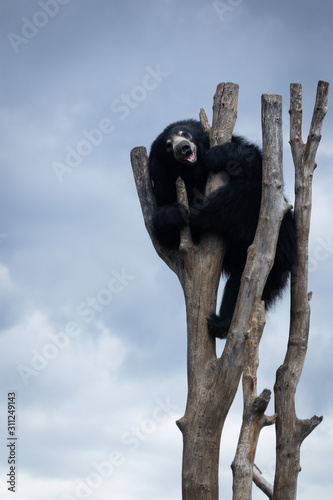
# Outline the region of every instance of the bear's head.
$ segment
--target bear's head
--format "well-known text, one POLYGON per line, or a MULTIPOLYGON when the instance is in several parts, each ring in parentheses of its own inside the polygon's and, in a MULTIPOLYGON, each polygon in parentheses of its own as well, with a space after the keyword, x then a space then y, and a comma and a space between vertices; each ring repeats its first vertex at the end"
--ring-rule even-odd
POLYGON ((150 156, 157 160, 159 164, 171 167, 172 165, 179 168, 186 166, 190 169, 200 161, 202 155, 209 147, 209 141, 207 136, 202 127, 201 122, 194 120, 183 120, 168 125, 152 144, 150 156))

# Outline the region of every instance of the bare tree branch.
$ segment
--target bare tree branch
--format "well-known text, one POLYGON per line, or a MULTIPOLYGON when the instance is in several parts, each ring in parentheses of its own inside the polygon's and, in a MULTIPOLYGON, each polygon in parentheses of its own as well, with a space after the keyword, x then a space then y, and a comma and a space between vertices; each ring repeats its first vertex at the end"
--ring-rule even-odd
POLYGON ((309 420, 299 420, 296 415, 295 404, 295 393, 304 363, 308 342, 310 312, 308 288, 308 245, 312 200, 312 179, 315 166, 315 156, 321 136, 322 123, 327 110, 328 90, 328 83, 319 81, 314 111, 307 143, 303 144, 301 136, 302 117, 301 104, 302 93, 300 84, 291 84, 290 116, 291 120, 290 141, 295 167, 295 217, 298 245, 298 264, 292 273, 291 282, 291 317, 288 347, 283 365, 278 369, 274 388, 275 396, 275 410, 277 415, 276 426, 276 467, 273 500, 296 500, 297 480, 300 469, 300 446, 305 437, 321 422, 322 418, 314 416, 309 420))
POLYGON ((213 103, 213 115, 212 126, 210 130, 210 147, 221 145, 226 142, 230 142, 237 117, 237 107, 239 86, 232 83, 220 83, 217 87, 213 103), (227 114, 225 111, 226 107, 228 110, 227 114))
POLYGON ((176 274, 181 272, 182 264, 180 258, 179 253, 173 250, 168 250, 161 246, 153 234, 153 224, 152 219, 156 204, 152 189, 148 166, 148 157, 146 147, 139 146, 132 149, 130 156, 134 177, 143 215, 145 225, 157 253, 164 261, 176 274))
POLYGON ((263 477, 261 472, 259 468, 254 464, 253 471, 253 481, 256 485, 259 488, 267 495, 269 499, 272 499, 273 493, 273 486, 263 477))
POLYGON ((199 118, 202 126, 204 130, 208 137, 210 137, 211 129, 205 110, 202 108, 201 107, 199 114, 199 118))
MULTIPOLYGON (((183 500, 195 500, 201 498, 208 500, 218 500, 218 470, 220 439, 222 427, 215 408, 221 405, 220 395, 216 391, 216 383, 219 376, 216 363, 215 341, 208 333, 207 316, 216 309, 216 299, 224 252, 224 246, 220 238, 213 234, 206 234, 201 236, 200 245, 189 245, 186 239, 181 241, 181 248, 187 247, 186 269, 190 270, 183 284, 186 304, 188 341, 188 395, 185 415, 177 423, 183 434, 183 500)), ((210 130, 205 112, 201 109, 200 116, 204 129, 212 136, 218 136, 220 141, 229 141, 232 134, 231 124, 233 119, 220 124, 215 116, 223 106, 225 114, 231 113, 234 117, 234 108, 237 107, 238 86, 231 84, 220 84, 214 97, 213 124, 210 130), (225 85, 228 89, 228 100, 223 91, 225 85), (234 92, 229 90, 234 86, 234 92)), ((217 175, 211 178, 206 187, 206 194, 223 185, 224 179, 217 175)))
POLYGON ((257 393, 257 378, 256 374, 259 363, 259 345, 265 323, 264 305, 262 302, 257 306, 257 310, 252 322, 252 327, 246 336, 245 347, 243 379, 243 393, 244 403, 243 420, 236 453, 232 466, 234 479, 233 484, 233 500, 250 499, 252 494, 252 488, 253 470, 255 454, 260 431, 266 425, 274 423, 274 419, 268 419, 264 413, 269 403, 271 392, 266 388, 258 398, 257 393))
MULTIPOLYGON (((284 215, 289 208, 283 197, 283 179, 281 163, 271 144, 265 142, 264 150, 263 187, 262 203, 257 231, 253 245, 249 248, 247 263, 244 271, 235 313, 222 356, 219 360, 211 356, 204 356, 202 348, 207 342, 206 331, 202 323, 202 316, 198 313, 200 304, 204 298, 202 286, 192 278, 195 288, 190 295, 185 293, 188 318, 188 348, 189 392, 185 416, 178 422, 184 438, 183 473, 183 500, 195 500, 203 498, 211 500, 218 498, 217 474, 220 436, 225 420, 237 390, 244 363, 244 349, 245 335, 250 336, 250 327, 257 305, 261 303, 261 297, 266 280, 273 263, 280 224, 284 215), (198 302, 193 303, 193 297, 199 292, 198 302), (198 341, 201 337, 203 344, 198 341)), ((270 114, 281 108, 281 98, 277 96, 263 96, 264 117, 270 122, 272 118, 270 114)), ((191 265, 197 270, 211 252, 200 244, 200 253, 203 248, 205 253, 200 254, 200 266, 191 265)), ((202 283, 206 281, 209 267, 205 267, 206 273, 199 279, 202 283)), ((264 417, 260 424, 265 425, 271 422, 264 417)), ((252 469, 248 479, 252 483, 252 469)))
MULTIPOLYGON (((278 371, 274 389, 276 414, 269 417, 265 415, 271 392, 266 389, 257 397, 258 348, 265 322, 262 293, 274 259, 281 220, 290 207, 283 198, 281 96, 262 95, 263 159, 262 201, 255 240, 249 249, 234 315, 221 358, 217 359, 214 339, 208 334, 207 317, 216 307, 216 299, 222 265, 224 246, 220 238, 212 234, 203 235, 199 245, 193 245, 189 226, 180 227, 180 248, 170 251, 161 246, 154 237, 152 223, 155 201, 149 176, 146 149, 142 147, 131 150, 132 166, 146 227, 158 254, 177 275, 184 291, 186 306, 188 345, 188 395, 185 415, 177 422, 184 440, 182 483, 183 500, 218 500, 218 470, 221 433, 243 371, 244 414, 238 446, 232 467, 234 476, 234 500, 250 500, 252 481, 270 498, 277 500, 294 500, 296 496, 297 475, 299 471, 299 451, 301 443, 323 419, 315 416, 308 420, 298 420, 294 406, 294 396, 302 368, 307 347, 309 319, 309 295, 307 289, 308 256, 307 251, 311 206, 311 186, 315 156, 320 139, 321 127, 326 111, 328 83, 319 82, 316 103, 307 144, 303 144, 301 133, 302 120, 301 85, 293 84, 291 91, 291 147, 296 169, 296 192, 295 215, 299 246, 299 262, 292 274, 292 300, 290 338, 284 363, 278 371), (277 436, 277 459, 274 491, 253 463, 261 427, 274 423, 276 418, 277 436)), ((212 128, 203 109, 200 113, 200 119, 204 129, 209 136, 211 147, 230 140, 237 115, 238 85, 228 83, 218 85, 214 98, 212 128)), ((176 185, 178 201, 188 207, 186 187, 180 178, 176 185)), ((207 183, 206 194, 212 192, 226 180, 214 175, 207 183)))
MULTIPOLYGON (((281 222, 284 215, 289 208, 283 197, 282 130, 282 101, 281 96, 271 95, 262 95, 263 167, 263 181, 262 204, 254 247, 261 239, 261 246, 249 254, 248 264, 252 266, 251 271, 257 273, 257 280, 254 276, 247 281, 251 287, 252 299, 242 300, 243 289, 239 293, 239 299, 242 310, 236 312, 236 322, 245 314, 244 325, 251 324, 250 330, 246 335, 243 380, 243 392, 244 404, 243 421, 235 457, 232 466, 234 479, 233 488, 233 500, 250 500, 252 496, 252 486, 254 459, 260 431, 266 425, 274 423, 275 417, 266 417, 264 413, 270 400, 270 391, 265 389, 261 395, 257 397, 257 381, 256 374, 259 361, 259 345, 265 323, 265 316, 264 305, 261 301, 262 292, 268 275, 274 261, 276 246, 281 222), (262 266, 261 270, 257 269, 254 263, 255 259, 262 266), (262 231, 271 231, 267 240, 262 231), (257 288, 252 282, 257 281, 257 288)), ((247 269, 245 269, 242 280, 246 275, 247 269)))

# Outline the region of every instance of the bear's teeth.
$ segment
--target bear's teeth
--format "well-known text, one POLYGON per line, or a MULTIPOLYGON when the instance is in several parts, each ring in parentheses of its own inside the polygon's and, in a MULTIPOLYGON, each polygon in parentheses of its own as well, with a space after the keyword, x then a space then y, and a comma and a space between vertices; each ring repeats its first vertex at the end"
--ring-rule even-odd
POLYGON ((192 152, 190 155, 186 157, 187 158, 185 159, 191 163, 195 162, 195 156, 192 152))

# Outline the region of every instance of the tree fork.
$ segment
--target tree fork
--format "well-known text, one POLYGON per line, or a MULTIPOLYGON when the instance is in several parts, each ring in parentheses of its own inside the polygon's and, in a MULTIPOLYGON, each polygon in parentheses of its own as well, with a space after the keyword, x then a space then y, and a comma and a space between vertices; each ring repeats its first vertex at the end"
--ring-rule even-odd
MULTIPOLYGON (((180 248, 168 251, 153 237, 152 220, 155 203, 149 175, 146 148, 138 147, 131 150, 131 162, 146 227, 157 253, 177 275, 184 291, 186 306, 188 341, 188 394, 185 414, 177 423, 183 435, 183 500, 218 500, 218 471, 220 440, 224 423, 237 390, 243 369, 244 415, 239 444, 233 464, 234 480, 234 500, 250 500, 252 479, 268 497, 277 500, 294 500, 296 496, 296 484, 299 467, 299 449, 301 443, 321 420, 321 416, 306 420, 297 419, 294 407, 294 395, 303 364, 307 346, 309 311, 307 287, 307 247, 311 198, 311 181, 315 165, 314 160, 320 137, 321 125, 326 112, 328 84, 319 81, 316 104, 308 141, 304 146, 301 137, 301 86, 292 85, 291 125, 291 146, 296 169, 296 193, 295 214, 299 245, 306 248, 299 252, 299 263, 292 275, 292 301, 290 339, 284 365, 278 370, 275 388, 276 416, 268 417, 264 415, 271 392, 265 389, 259 398, 256 394, 256 373, 258 362, 258 347, 264 325, 264 312, 261 300, 262 292, 274 259, 280 225, 284 215, 289 208, 283 197, 281 110, 281 96, 262 95, 263 157, 263 178, 262 201, 255 240, 249 249, 234 315, 222 355, 217 359, 214 339, 209 336, 206 316, 214 311, 224 251, 224 244, 215 234, 203 234, 199 245, 193 245, 189 227, 180 228, 180 248), (277 435, 277 460, 274 491, 253 463, 260 429, 274 422, 276 417, 277 435)), ((214 98, 212 127, 210 127, 204 110, 200 110, 200 120, 209 137, 211 147, 230 140, 237 115, 238 86, 230 83, 218 85, 214 98)), ((226 181, 217 174, 207 181, 206 194, 212 192, 226 181)), ((186 206, 187 196, 184 183, 180 178, 177 182, 177 198, 186 206)))
MULTIPOLYGON (((188 398, 184 417, 178 421, 178 425, 183 434, 183 500, 218 500, 218 466, 220 439, 225 420, 237 390, 244 364, 244 348, 245 338, 250 337, 252 320, 256 314, 256 309, 261 303, 262 292, 274 260, 279 228, 284 215, 290 207, 283 198, 283 174, 280 142, 275 147, 276 135, 276 126, 281 127, 281 113, 282 105, 280 96, 264 95, 262 99, 264 133, 263 189, 262 203, 256 236, 253 245, 249 248, 247 261, 243 275, 235 312, 222 356, 217 360, 215 352, 215 341, 211 339, 208 333, 206 317, 213 310, 209 306, 216 303, 216 297, 219 275, 214 275, 221 267, 219 240, 215 235, 205 235, 198 246, 193 245, 183 230, 180 234, 182 239, 180 246, 183 252, 187 246, 185 268, 193 270, 183 284, 186 303, 188 335, 188 398), (264 261, 260 255, 265 255, 264 261)), ((262 406, 257 404, 267 398, 267 393, 254 401, 253 412, 257 414, 262 406)), ((263 416, 260 420, 261 426, 271 423, 263 416)), ((248 479, 252 485, 253 459, 250 464, 251 472, 248 479)), ((212 137, 218 137, 221 141, 221 135, 213 132, 212 137)), ((223 123, 232 123, 232 120, 225 119, 223 123)), ((224 106, 224 112, 228 114, 228 108, 224 106)), ((178 199, 184 203, 184 197, 178 199)), ((254 428, 254 435, 259 435, 254 428)))

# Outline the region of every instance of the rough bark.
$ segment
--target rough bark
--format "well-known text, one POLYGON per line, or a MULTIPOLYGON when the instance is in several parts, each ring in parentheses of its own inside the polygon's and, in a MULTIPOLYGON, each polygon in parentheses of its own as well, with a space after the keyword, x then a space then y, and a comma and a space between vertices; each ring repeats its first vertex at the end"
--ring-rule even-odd
MULTIPOLYGON (((184 447, 183 456, 183 499, 195 499, 218 500, 218 471, 220 438, 223 423, 237 388, 241 371, 232 384, 226 386, 225 391, 229 393, 228 407, 220 406, 223 399, 221 392, 220 367, 216 358, 215 342, 208 333, 207 316, 216 309, 216 299, 222 264, 223 252, 223 243, 216 235, 208 234, 201 238, 200 245, 193 245, 188 228, 180 228, 181 241, 179 249, 171 252, 162 248, 154 238, 152 231, 152 212, 155 206, 150 183, 147 162, 147 154, 145 148, 134 148, 131 153, 132 166, 146 226, 157 252, 161 257, 177 275, 184 290, 186 305, 188 340, 188 396, 185 415, 177 423, 183 434, 184 447)), ((218 138, 219 143, 230 140, 236 117, 238 86, 233 84, 219 84, 214 100, 213 119, 214 124, 211 131, 203 109, 200 114, 204 126, 209 134, 212 146, 218 138), (219 111, 222 107, 229 118, 219 125, 219 132, 215 131, 218 121, 215 116, 219 111)), ((206 187, 206 194, 218 188, 224 180, 218 175, 210 179, 206 187)), ((177 184, 178 200, 187 205, 187 199, 185 187, 182 181, 178 180, 177 184)), ((228 371, 225 365, 223 372, 228 371)), ((233 354, 237 349, 231 349, 233 354)))
POLYGON ((259 345, 265 323, 264 314, 264 307, 263 303, 258 308, 258 314, 253 319, 253 325, 249 334, 246 338, 245 346, 244 367, 242 382, 244 403, 243 420, 236 453, 235 458, 232 464, 233 478, 233 500, 250 500, 252 497, 252 481, 255 481, 258 486, 262 489, 264 483, 259 481, 260 476, 255 474, 256 469, 254 463, 255 455, 260 432, 264 426, 271 425, 275 422, 275 415, 268 417, 264 413, 270 401, 271 391, 266 389, 257 397, 257 379, 256 374, 259 363, 259 345))
MULTIPOLYGON (((257 386, 256 374, 259 363, 259 345, 265 323, 264 305, 260 300, 260 295, 256 295, 257 313, 252 315, 252 322, 249 334, 246 336, 243 375, 243 397, 244 401, 243 420, 235 458, 232 465, 233 475, 233 500, 250 500, 252 496, 252 487, 254 460, 260 431, 264 426, 273 424, 276 416, 268 417, 264 414, 270 399, 270 391, 266 388, 258 398, 256 390, 257 386)), ((258 228, 258 232, 263 229, 271 231, 270 235, 271 241, 266 241, 267 246, 256 250, 256 256, 262 264, 267 266, 266 270, 258 270, 258 276, 262 273, 266 279, 274 261, 276 245, 281 221, 289 207, 283 197, 283 170, 282 153, 283 149, 282 134, 282 100, 280 96, 270 95, 262 95, 262 102, 263 166, 263 184, 262 205, 258 228)), ((259 290, 262 290, 262 283, 259 290)))
POLYGON ((266 494, 269 499, 272 499, 273 493, 273 486, 263 477, 262 473, 259 468, 255 465, 254 464, 253 471, 253 482, 266 494))
MULTIPOLYGON (((266 389, 259 397, 256 392, 256 374, 258 363, 258 350, 264 324, 264 306, 261 300, 262 292, 273 263, 280 225, 284 215, 289 208, 283 197, 281 96, 262 95, 263 157, 263 178, 262 201, 256 237, 249 250, 234 315, 221 358, 216 357, 215 341, 208 334, 207 317, 215 308, 224 248, 223 242, 215 235, 205 234, 198 245, 193 244, 189 227, 180 228, 180 248, 170 251, 160 246, 154 237, 152 229, 152 216, 155 205, 148 169, 146 148, 134 148, 131 152, 132 166, 146 226, 157 253, 177 275, 184 291, 186 304, 188 351, 187 363, 188 377, 188 394, 185 414, 177 423, 183 435, 183 457, 182 488, 183 500, 218 500, 218 470, 221 433, 243 371, 244 414, 239 443, 233 464, 234 484, 233 500, 250 499, 252 479, 268 497, 277 500, 295 499, 295 481, 299 468, 299 448, 302 441, 320 421, 317 416, 307 421, 295 418, 294 395, 306 352, 309 316, 307 285, 307 241, 311 202, 311 183, 315 155, 320 136, 320 127, 325 114, 327 98, 327 84, 320 83, 314 117, 307 144, 303 145, 300 132, 301 114, 299 86, 294 87, 291 112, 292 124, 291 143, 296 169, 296 201, 295 210, 300 250, 299 263, 292 277, 292 305, 290 339, 284 364, 278 371, 275 391, 277 422, 277 465, 274 491, 254 465, 255 452, 261 427, 274 423, 276 416, 266 417, 265 413, 271 393, 266 389)), ((201 110, 200 119, 210 139, 211 146, 230 140, 236 118, 238 86, 231 84, 219 84, 214 98, 212 128, 210 127, 205 112, 201 110)), ((178 200, 187 206, 187 196, 184 183, 180 178, 177 182, 178 200)), ((214 191, 225 180, 215 175, 207 182, 206 193, 214 191)))
MULTIPOLYGON (((245 339, 250 337, 257 322, 257 317, 252 321, 258 306, 262 311, 261 298, 263 289, 274 259, 277 240, 280 224, 285 213, 289 208, 283 197, 283 182, 282 163, 280 142, 276 149, 276 129, 281 123, 281 97, 266 95, 263 98, 263 120, 267 135, 264 143, 263 180, 263 193, 257 233, 253 244, 249 250, 235 313, 222 357, 216 360, 215 343, 208 335, 206 317, 212 310, 209 306, 216 302, 216 295, 219 276, 215 276, 216 270, 220 268, 221 260, 218 267, 213 267, 212 262, 218 262, 211 246, 213 235, 208 235, 201 241, 199 246, 194 246, 186 234, 179 247, 186 252, 186 268, 193 270, 184 287, 187 314, 188 336, 188 397, 185 416, 177 422, 183 434, 184 445, 183 458, 183 500, 218 500, 218 463, 221 432, 227 415, 237 390, 243 367, 245 339), (270 128, 271 121, 275 125, 270 128)), ((253 410, 257 418, 261 408, 260 426, 268 423, 261 407, 257 398, 253 410)), ((251 427, 252 449, 255 449, 259 426, 251 427)), ((253 460, 250 465, 251 471, 248 477, 251 488, 253 460)), ((241 477, 243 472, 237 469, 236 476, 241 477)))
MULTIPOLYGON (((218 368, 214 341, 208 333, 207 316, 216 309, 216 300, 222 265, 224 250, 223 242, 215 234, 207 234, 202 237, 199 245, 193 245, 188 228, 181 232, 180 250, 183 256, 187 273, 185 279, 182 283, 186 303, 188 354, 187 362, 188 378, 188 395, 185 415, 177 423, 183 435, 182 491, 184 500, 194 500, 201 499, 214 500, 218 498, 218 474, 219 454, 222 423, 217 414, 220 398, 218 391, 218 368)), ((200 118, 210 138, 210 146, 230 141, 236 117, 238 86, 230 83, 218 85, 214 99, 212 128, 210 128, 205 112, 201 109, 200 118), (216 116, 221 114, 223 108, 229 120, 219 121, 216 116)), ((216 175, 207 180, 206 195, 212 192, 225 182, 223 177, 216 175)), ((178 201, 186 202, 182 196, 178 201)))
MULTIPOLYGON (((183 434, 184 447, 183 452, 183 500, 218 500, 218 466, 221 431, 238 387, 243 367, 245 338, 251 334, 252 319, 256 312, 256 307, 261 305, 262 291, 273 262, 280 223, 288 207, 283 198, 281 159, 277 159, 279 152, 267 149, 264 165, 263 199, 256 236, 253 244, 249 250, 235 313, 222 357, 217 360, 215 352, 215 342, 208 336, 206 316, 212 311, 211 305, 216 302, 216 295, 219 276, 215 276, 215 272, 221 265, 218 257, 219 266, 214 268, 211 264, 217 260, 211 245, 213 237, 208 235, 195 247, 187 237, 181 243, 182 252, 186 251, 187 263, 186 268, 192 270, 184 287, 187 314, 188 336, 188 396, 185 414, 178 424, 183 434)), ((269 123, 281 108, 281 99, 277 96, 263 96, 263 117, 269 123)), ((277 123, 281 118, 276 118, 277 123)))
POLYGON ((291 120, 290 142, 295 168, 295 216, 298 244, 298 263, 291 276, 291 310, 289 340, 284 362, 277 372, 274 390, 275 394, 275 410, 277 415, 276 426, 276 467, 273 500, 295 500, 297 492, 297 481, 300 470, 300 448, 303 441, 323 419, 314 415, 311 419, 303 420, 297 418, 295 407, 295 393, 301 374, 307 349, 309 332, 310 312, 309 301, 312 295, 308 293, 308 243, 312 202, 312 180, 315 167, 315 156, 320 141, 322 124, 327 110, 328 90, 328 83, 320 81, 318 85, 315 105, 307 143, 303 144, 301 131, 302 125, 302 90, 300 84, 291 84, 290 116, 291 120))
POLYGON ((146 148, 142 146, 138 146, 131 150, 130 156, 134 177, 143 215, 145 225, 152 242, 157 253, 166 264, 178 275, 183 275, 183 261, 178 251, 165 249, 154 237, 153 232, 153 226, 152 219, 156 204, 155 199, 153 195, 150 177, 148 167, 148 157, 146 148))

